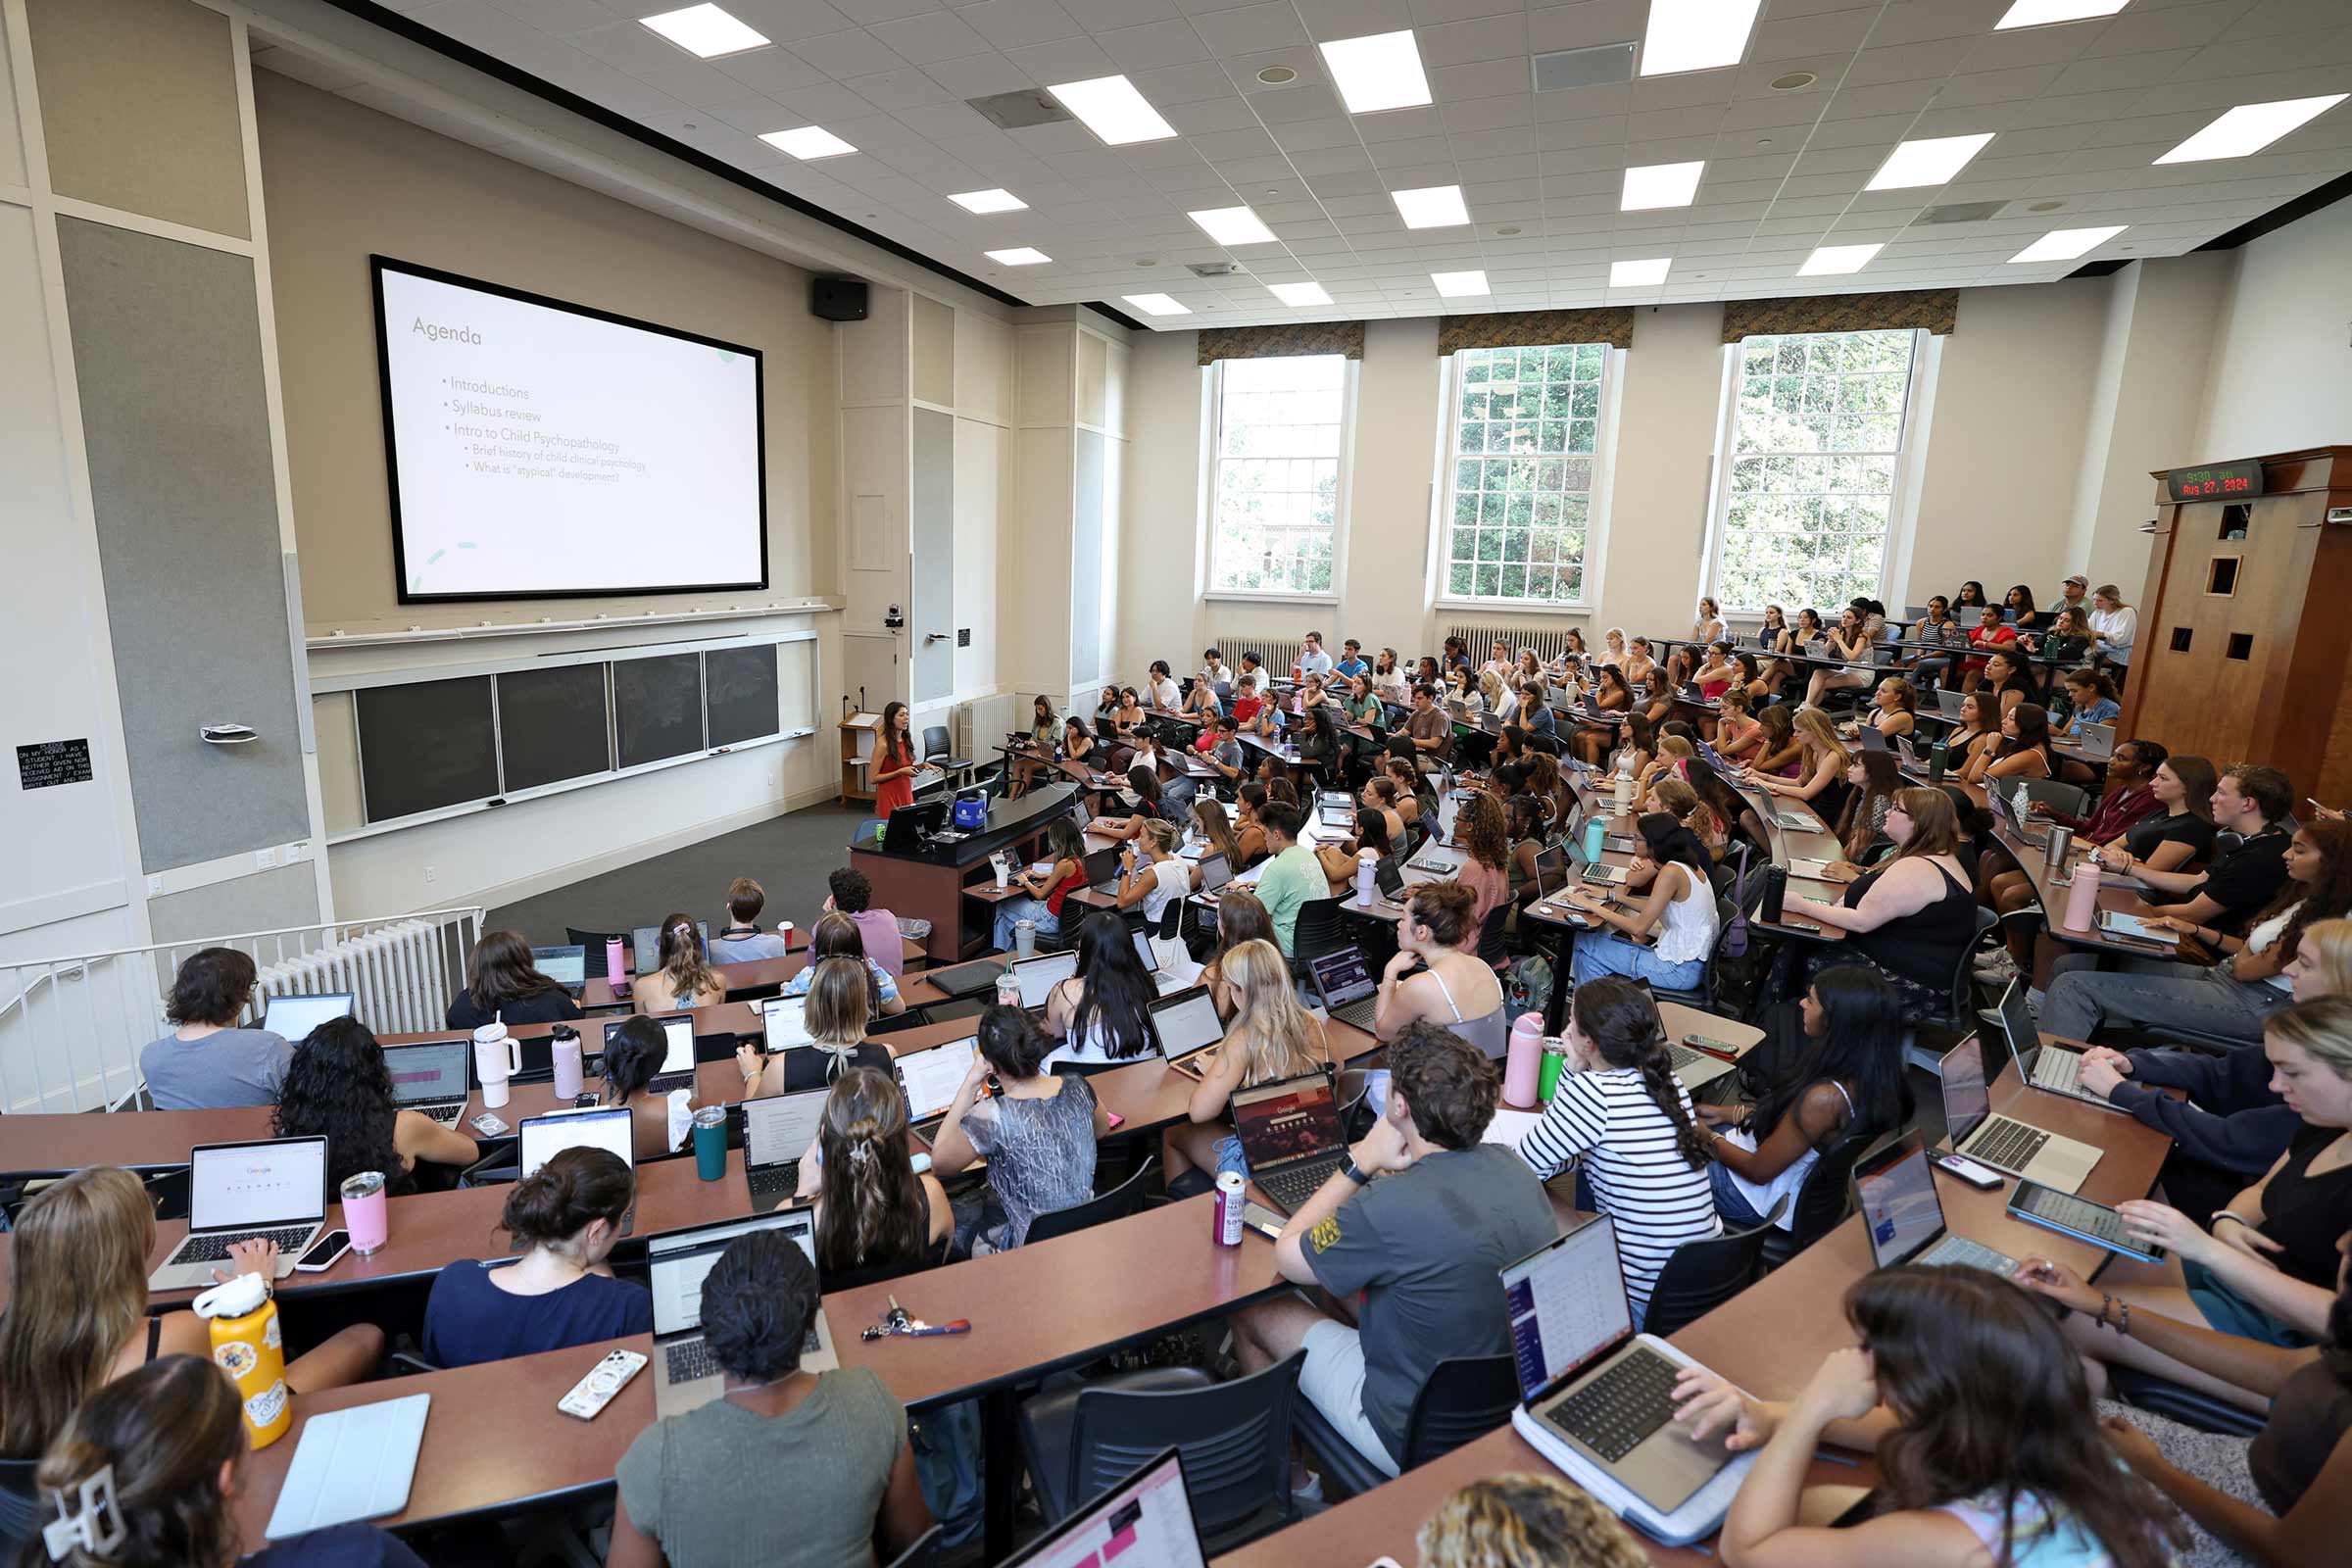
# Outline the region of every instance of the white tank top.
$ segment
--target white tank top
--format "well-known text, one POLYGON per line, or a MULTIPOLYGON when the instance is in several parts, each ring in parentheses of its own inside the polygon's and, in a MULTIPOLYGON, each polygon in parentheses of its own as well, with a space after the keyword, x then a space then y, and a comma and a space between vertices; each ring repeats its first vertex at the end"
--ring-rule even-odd
POLYGON ((1717 937, 1716 898, 1708 878, 1689 865, 1675 862, 1682 869, 1687 886, 1682 896, 1669 903, 1654 943, 1653 954, 1662 962, 1679 963, 1706 957, 1711 952, 1717 937))

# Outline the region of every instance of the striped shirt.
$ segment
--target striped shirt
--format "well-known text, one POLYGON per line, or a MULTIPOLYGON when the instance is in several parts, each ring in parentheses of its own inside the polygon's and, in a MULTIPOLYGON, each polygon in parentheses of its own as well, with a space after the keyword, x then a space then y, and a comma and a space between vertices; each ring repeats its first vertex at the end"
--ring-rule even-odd
MULTIPOLYGON (((1564 1075, 1542 1120, 1525 1135, 1518 1152, 1540 1176, 1549 1179, 1580 1154, 1597 1210, 1614 1217, 1626 1283, 1637 1324, 1644 1319, 1653 1283, 1673 1251, 1685 1241, 1717 1237, 1722 1233, 1706 1166, 1690 1167, 1676 1147, 1675 1127, 1650 1097, 1639 1068, 1601 1068, 1564 1075)), ((1676 1084, 1685 1119, 1691 1116, 1689 1093, 1676 1084)))

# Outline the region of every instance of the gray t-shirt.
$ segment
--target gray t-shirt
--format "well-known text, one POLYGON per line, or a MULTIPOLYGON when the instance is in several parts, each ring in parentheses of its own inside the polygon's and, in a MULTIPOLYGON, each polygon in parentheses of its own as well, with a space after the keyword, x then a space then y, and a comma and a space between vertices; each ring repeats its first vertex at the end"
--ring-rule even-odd
POLYGON ((614 1470, 620 1499, 636 1529, 659 1542, 669 1568, 728 1568, 756 1562, 770 1568, 872 1568, 875 1523, 894 1462, 906 1441, 906 1412, 871 1369, 857 1368, 820 1374, 815 1388, 794 1410, 769 1418, 721 1398, 654 1424, 634 1440, 614 1470))
POLYGON ((778 933, 757 933, 741 937, 713 936, 708 944, 710 961, 714 964, 754 961, 779 958, 787 956, 786 940, 778 933))
POLYGON ((1432 1369, 1448 1356, 1503 1354, 1508 1348, 1508 1318, 1498 1271, 1558 1236, 1557 1223, 1540 1181, 1509 1146, 1482 1144, 1472 1149, 1432 1153, 1402 1172, 1375 1179, 1306 1235, 1305 1257, 1322 1285, 1340 1298, 1364 1292, 1358 1324, 1365 1366, 1364 1412, 1393 1455, 1400 1458, 1409 1409, 1432 1369))
POLYGON ((139 1063, 156 1108, 172 1110, 220 1108, 274 1104, 292 1054, 292 1046, 278 1034, 263 1029, 229 1028, 187 1043, 169 1035, 143 1048, 139 1063))
POLYGON ((989 1185, 1007 1221, 986 1235, 990 1246, 999 1250, 1022 1245, 1036 1216, 1091 1200, 1099 1151, 1094 1122, 1097 1100, 1084 1077, 1065 1076, 1059 1093, 1046 1099, 1001 1098, 981 1101, 966 1112, 960 1127, 974 1150, 988 1160, 989 1185))

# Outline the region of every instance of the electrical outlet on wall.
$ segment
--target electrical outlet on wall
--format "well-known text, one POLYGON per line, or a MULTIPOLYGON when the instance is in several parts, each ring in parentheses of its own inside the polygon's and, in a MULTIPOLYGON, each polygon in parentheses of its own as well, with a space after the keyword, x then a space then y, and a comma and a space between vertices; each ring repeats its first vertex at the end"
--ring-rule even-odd
POLYGON ((277 860, 277 851, 273 848, 264 848, 256 852, 256 864, 258 869, 273 868, 277 860))
POLYGON ((437 868, 430 864, 426 864, 423 869, 423 881, 428 886, 434 884, 437 880, 437 868))

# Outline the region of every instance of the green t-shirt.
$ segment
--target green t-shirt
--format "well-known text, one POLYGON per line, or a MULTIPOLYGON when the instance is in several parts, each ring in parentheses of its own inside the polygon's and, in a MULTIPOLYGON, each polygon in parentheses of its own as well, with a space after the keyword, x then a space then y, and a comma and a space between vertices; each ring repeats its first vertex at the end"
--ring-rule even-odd
POLYGON ((1313 851, 1301 843, 1296 843, 1269 861, 1256 883, 1255 894, 1273 921, 1279 945, 1287 956, 1293 951, 1296 920, 1301 904, 1330 896, 1329 883, 1313 851))

